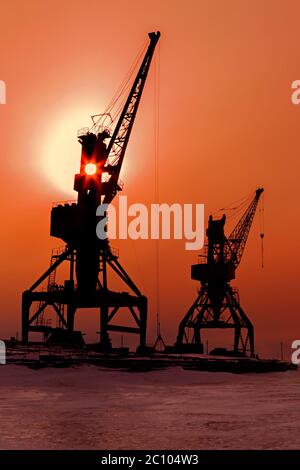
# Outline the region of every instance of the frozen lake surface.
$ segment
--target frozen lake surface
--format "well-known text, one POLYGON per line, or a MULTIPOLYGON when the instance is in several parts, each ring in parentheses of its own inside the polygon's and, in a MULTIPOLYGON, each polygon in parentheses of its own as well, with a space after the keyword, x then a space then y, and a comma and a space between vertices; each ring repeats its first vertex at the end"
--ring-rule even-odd
POLYGON ((189 371, 174 367, 166 370, 141 373, 133 373, 105 370, 95 366, 84 366, 62 369, 49 368, 33 370, 17 365, 0 366, 0 410, 1 422, 0 449, 170 449, 291 449, 300 448, 300 374, 296 372, 277 373, 257 375, 253 374, 243 375, 189 371))

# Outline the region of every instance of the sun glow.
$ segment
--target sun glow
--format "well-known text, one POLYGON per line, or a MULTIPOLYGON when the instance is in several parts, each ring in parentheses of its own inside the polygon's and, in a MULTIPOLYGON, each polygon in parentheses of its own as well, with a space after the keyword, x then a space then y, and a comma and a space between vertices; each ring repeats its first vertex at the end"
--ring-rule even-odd
MULTIPOLYGON (((46 131, 41 129, 39 132, 40 138, 35 145, 34 150, 35 155, 32 167, 39 177, 42 175, 61 195, 56 197, 63 199, 77 199, 77 193, 73 190, 74 182, 74 175, 80 172, 81 150, 81 146, 77 138, 77 133, 79 129, 89 126, 93 123, 90 118, 96 108, 88 103, 80 108, 69 107, 67 112, 55 115, 50 122, 47 120, 46 124, 47 126, 46 131)), ((122 167, 122 171, 120 176, 122 180, 127 182, 129 175, 134 173, 135 163, 141 164, 134 157, 134 151, 132 154, 132 146, 126 151, 126 157, 122 167)), ((90 166, 88 171, 94 171, 91 173, 85 172, 91 175, 97 173, 90 166)))
MULTIPOLYGON (((62 193, 62 197, 76 197, 76 193, 73 189, 74 181, 74 175, 80 172, 81 146, 77 140, 77 130, 83 127, 91 125, 90 116, 93 108, 90 106, 78 109, 70 109, 66 114, 60 114, 49 128, 43 140, 44 144, 43 147, 38 149, 38 153, 40 157, 40 163, 39 167, 45 176, 51 183, 55 187, 62 193)), ((90 175, 95 173, 86 173, 90 175)))

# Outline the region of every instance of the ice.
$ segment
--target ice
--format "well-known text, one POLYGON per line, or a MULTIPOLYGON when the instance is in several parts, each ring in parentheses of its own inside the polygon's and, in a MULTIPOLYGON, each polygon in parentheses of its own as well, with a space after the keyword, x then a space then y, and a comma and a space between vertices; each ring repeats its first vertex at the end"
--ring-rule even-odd
POLYGON ((0 449, 233 449, 291 449, 300 447, 300 374, 296 372, 239 375, 226 373, 214 373, 184 370, 179 367, 173 367, 166 370, 136 373, 122 372, 88 365, 61 369, 51 368, 33 370, 21 365, 2 365, 0 369, 0 408, 2 427, 0 435, 0 449))

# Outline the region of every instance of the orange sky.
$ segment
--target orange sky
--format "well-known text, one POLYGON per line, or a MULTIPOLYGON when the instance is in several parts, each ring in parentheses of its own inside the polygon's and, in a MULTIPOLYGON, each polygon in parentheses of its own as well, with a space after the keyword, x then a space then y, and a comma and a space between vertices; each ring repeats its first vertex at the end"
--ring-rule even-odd
MULTIPOLYGON (((288 343, 300 336, 300 321, 298 311, 298 246, 300 223, 298 219, 300 127, 300 108, 291 103, 291 82, 300 78, 300 62, 299 1, 188 0, 184 2, 175 0, 90 1, 85 5, 81 0, 12 1, 1 4, 0 31, 0 78, 7 84, 7 104, 0 107, 2 171, 1 192, 1 299, 0 333, 3 338, 20 332, 20 295, 48 266, 51 248, 61 243, 49 237, 49 221, 51 202, 69 198, 44 172, 45 163, 67 159, 68 146, 59 147, 61 135, 76 153, 76 128, 89 124, 89 115, 101 112, 116 90, 150 30, 160 30, 160 133, 159 184, 160 200, 164 202, 201 203, 206 204, 206 214, 248 194, 259 186, 265 186, 265 270, 260 269, 258 222, 254 224, 237 279, 243 307, 256 325, 257 351, 279 350, 279 340, 288 343)), ((184 243, 163 241, 160 245, 160 308, 162 331, 169 342, 175 341, 178 322, 195 298, 197 284, 189 279, 191 263, 197 261, 197 253, 184 251, 184 243)), ((152 203, 154 196, 154 118, 152 69, 145 91, 129 145, 122 177, 125 183, 124 192, 131 202, 152 203)), ((155 280, 154 241, 114 242, 122 250, 120 259, 143 292, 150 298, 149 340, 155 327, 155 280)), ((84 331, 95 330, 97 314, 79 318, 84 331)), ((80 157, 80 147, 78 143, 78 165, 80 157)))

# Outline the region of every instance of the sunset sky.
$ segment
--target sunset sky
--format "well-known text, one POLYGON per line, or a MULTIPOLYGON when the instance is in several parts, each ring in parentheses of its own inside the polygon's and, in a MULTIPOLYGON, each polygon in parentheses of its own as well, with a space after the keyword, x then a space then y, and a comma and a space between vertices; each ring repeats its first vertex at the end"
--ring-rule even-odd
MULTIPOLYGON (((1 293, 0 337, 5 338, 20 332, 20 312, 21 294, 48 267, 51 249, 60 245, 60 240, 49 238, 49 221, 52 202, 76 198, 72 188, 73 176, 80 163, 80 148, 76 136, 78 128, 90 125, 90 115, 103 112, 144 42, 149 31, 161 31, 160 45, 156 52, 156 65, 160 56, 159 101, 160 116, 159 139, 159 202, 204 203, 206 215, 247 195, 260 186, 265 187, 265 268, 261 269, 258 216, 254 224, 234 286, 238 286, 242 305, 255 325, 257 352, 279 354, 281 340, 288 347, 291 341, 300 337, 300 320, 298 302, 299 231, 300 107, 291 103, 291 83, 300 78, 300 56, 299 1, 257 0, 155 0, 105 1, 51 0, 11 0, 0 5, 0 77, 7 85, 7 105, 0 105, 0 123, 2 166, 1 197, 1 260, 0 269, 1 293)), ((160 241, 159 246, 160 315, 163 336, 171 344, 176 338, 178 323, 196 297, 197 282, 190 280, 190 265, 197 261, 197 252, 184 250, 184 241, 160 241)), ((125 184, 123 194, 128 196, 129 202, 153 203, 155 195, 154 146, 154 67, 153 63, 129 144, 121 177, 125 184)), ((118 241, 111 243, 120 249, 120 260, 142 291, 149 299, 149 341, 154 340, 156 303, 155 292, 155 241, 118 241)), ((79 324, 91 340, 95 339, 98 313, 78 312, 79 324)))

